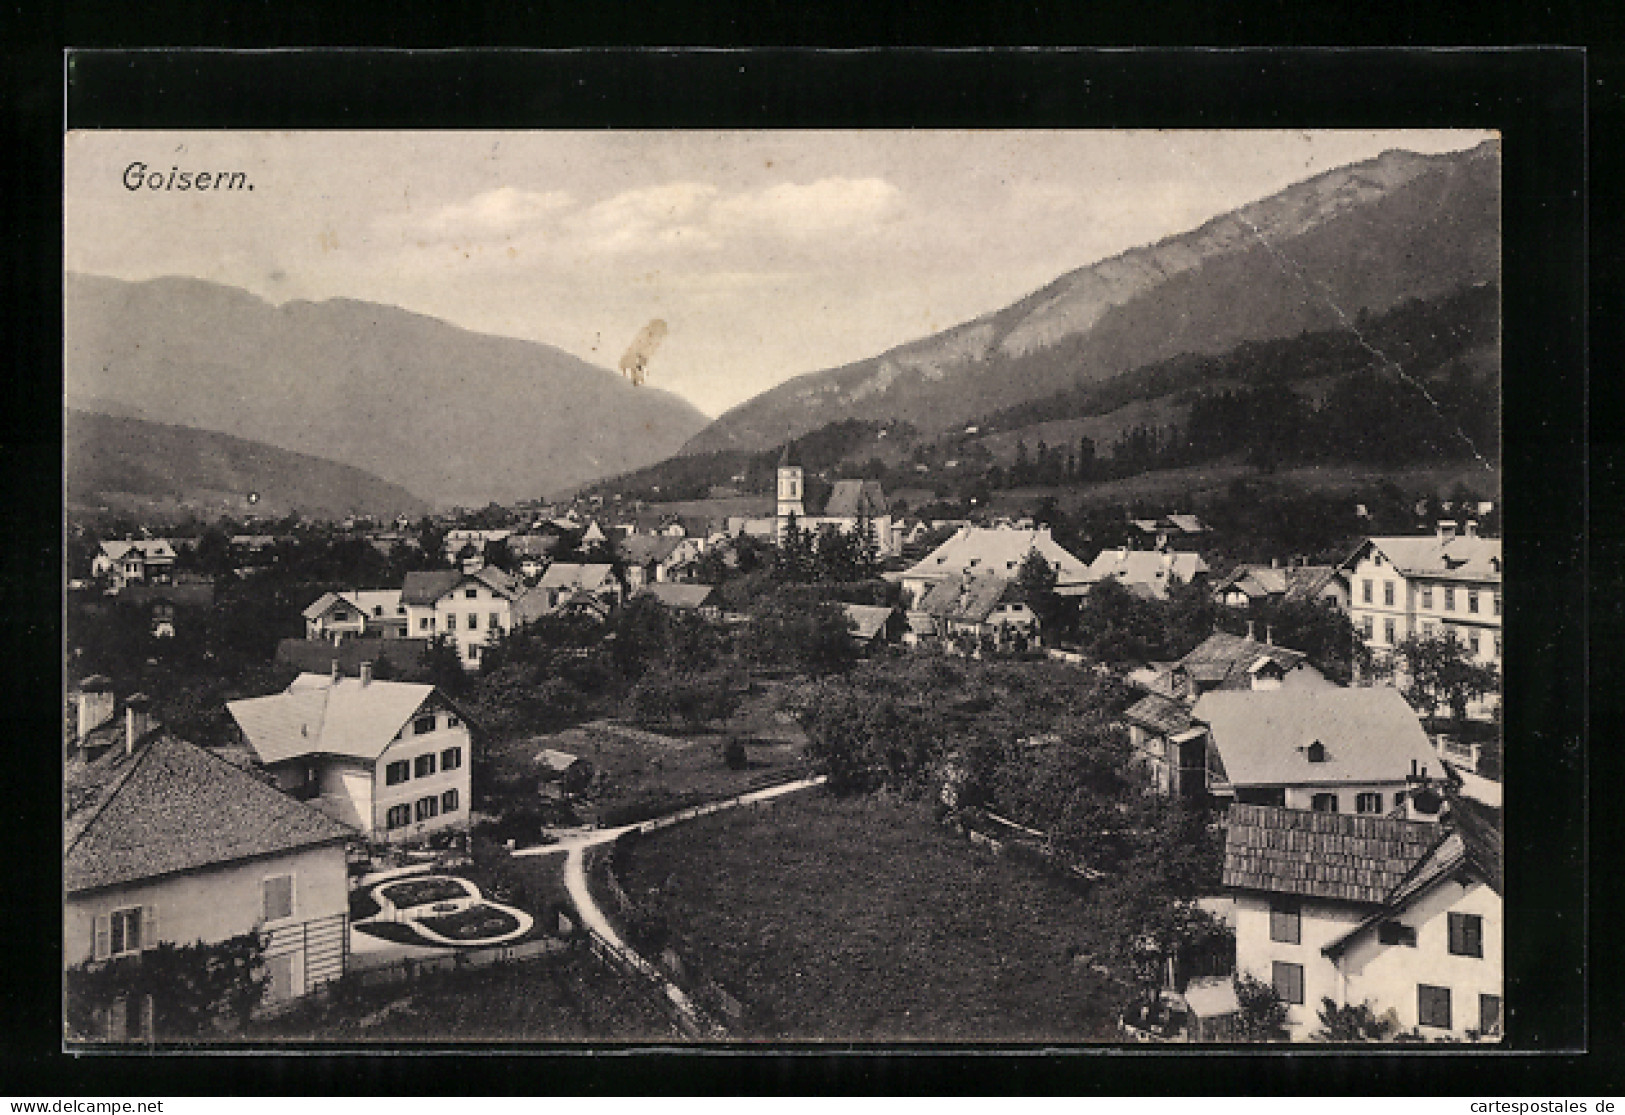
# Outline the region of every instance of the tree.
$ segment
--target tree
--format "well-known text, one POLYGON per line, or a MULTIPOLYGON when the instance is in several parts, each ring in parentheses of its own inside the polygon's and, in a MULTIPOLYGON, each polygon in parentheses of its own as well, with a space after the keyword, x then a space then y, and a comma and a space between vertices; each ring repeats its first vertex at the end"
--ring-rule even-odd
POLYGON ((1321 1026, 1312 1036, 1315 1041, 1333 1043, 1352 1043, 1383 1042, 1392 1040, 1398 1028, 1392 1015, 1376 1016, 1368 1001, 1356 1005, 1340 1006, 1326 996, 1318 1013, 1321 1026))
POLYGON ((430 640, 423 650, 420 659, 430 683, 453 695, 460 695, 468 689, 470 682, 469 676, 463 665, 457 643, 445 634, 438 634, 430 640))
POLYGON ((122 1000, 128 1010, 140 1010, 150 998, 154 1040, 181 1041, 213 1038, 246 1024, 270 985, 263 959, 265 939, 253 932, 218 943, 181 946, 165 942, 134 956, 123 956, 101 964, 83 963, 65 972, 65 1024, 72 1040, 97 1040, 105 1036, 105 1013, 122 1000))
POLYGON ((1448 709, 1458 728, 1466 721, 1468 704, 1500 689, 1500 671, 1493 665, 1474 662, 1467 648, 1450 630, 1442 635, 1408 637, 1394 648, 1404 676, 1404 696, 1418 712, 1430 718, 1436 716, 1440 708, 1448 709))
POLYGON ((1284 1041, 1288 1038, 1287 1009, 1273 987, 1245 973, 1240 973, 1234 978, 1233 985, 1238 1004, 1236 1037, 1241 1041, 1258 1042, 1284 1041))
POLYGON ((843 672, 857 659, 858 649, 852 637, 850 620, 839 604, 782 591, 758 603, 751 613, 751 622, 746 634, 746 648, 748 656, 762 664, 795 666, 816 677, 843 672))

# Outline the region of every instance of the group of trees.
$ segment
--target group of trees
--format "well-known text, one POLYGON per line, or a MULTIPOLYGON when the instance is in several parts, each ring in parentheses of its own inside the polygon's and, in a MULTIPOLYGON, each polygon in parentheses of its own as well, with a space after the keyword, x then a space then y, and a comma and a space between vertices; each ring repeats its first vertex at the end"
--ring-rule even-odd
POLYGON ((774 578, 781 583, 852 582, 872 579, 879 574, 879 552, 872 523, 867 516, 860 517, 853 531, 844 531, 826 523, 814 531, 803 528, 792 513, 777 547, 773 565, 774 578))

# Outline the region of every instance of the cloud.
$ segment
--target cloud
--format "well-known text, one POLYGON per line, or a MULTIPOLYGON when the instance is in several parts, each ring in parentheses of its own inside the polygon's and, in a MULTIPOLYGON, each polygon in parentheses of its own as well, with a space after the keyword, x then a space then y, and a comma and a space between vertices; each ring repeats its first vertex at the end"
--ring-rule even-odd
POLYGON ((717 203, 713 215, 719 226, 759 234, 778 234, 800 239, 852 231, 877 224, 895 214, 900 207, 901 191, 880 178, 833 178, 821 179, 805 185, 785 183, 759 191, 739 194, 717 203))
POLYGON ((393 222, 414 234, 435 239, 486 239, 492 237, 509 237, 529 231, 551 220, 574 203, 572 195, 565 191, 536 192, 510 187, 502 187, 478 194, 466 202, 447 205, 416 221, 409 216, 399 217, 393 222))
POLYGON ((716 187, 700 182, 678 181, 657 186, 625 191, 593 206, 572 223, 573 230, 589 247, 612 251, 654 246, 704 246, 714 238, 703 222, 712 201, 718 193, 716 187))

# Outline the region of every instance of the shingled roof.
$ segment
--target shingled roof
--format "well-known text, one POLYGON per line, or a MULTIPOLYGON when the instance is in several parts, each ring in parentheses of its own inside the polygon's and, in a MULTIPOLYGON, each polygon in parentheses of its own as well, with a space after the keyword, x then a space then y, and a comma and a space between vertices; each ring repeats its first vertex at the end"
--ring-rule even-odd
POLYGON ((1002 600, 1013 583, 1012 579, 992 573, 983 573, 976 575, 960 576, 936 582, 915 606, 915 610, 944 619, 979 624, 985 622, 995 606, 1002 600))
POLYGON ((70 796, 64 860, 64 889, 72 893, 344 840, 353 835, 351 830, 197 746, 165 736, 152 741, 128 757, 116 751, 94 775, 102 778, 101 792, 75 810, 70 796))
POLYGON ((1233 804, 1227 812, 1223 886, 1231 888, 1380 905, 1446 835, 1438 824, 1375 816, 1301 811, 1275 807, 1233 804))
POLYGON ((1192 725, 1190 706, 1185 702, 1157 693, 1149 693, 1123 712, 1123 719, 1160 735, 1172 735, 1189 729, 1192 725))
POLYGON ((1210 636, 1178 662, 1196 681, 1216 684, 1217 689, 1251 689, 1250 671, 1262 658, 1272 661, 1287 671, 1304 664, 1307 656, 1302 652, 1268 643, 1261 643, 1250 637, 1219 632, 1210 636))
POLYGON ((1237 566, 1214 590, 1217 595, 1236 588, 1250 598, 1277 597, 1289 602, 1314 601, 1329 584, 1340 576, 1339 568, 1327 565, 1292 565, 1284 568, 1259 564, 1243 564, 1237 566))

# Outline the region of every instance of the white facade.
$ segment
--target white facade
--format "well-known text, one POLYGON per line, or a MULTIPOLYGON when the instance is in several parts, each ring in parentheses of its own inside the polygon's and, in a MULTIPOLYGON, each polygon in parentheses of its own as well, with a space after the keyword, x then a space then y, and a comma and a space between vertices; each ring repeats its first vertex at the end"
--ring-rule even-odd
POLYGON ((1356 927, 1368 910, 1351 904, 1240 893, 1235 901, 1236 971, 1248 973, 1263 983, 1275 986, 1287 1007, 1289 1029, 1293 1040, 1307 1040, 1318 1026, 1318 1012, 1326 996, 1342 1005, 1344 984, 1337 966, 1321 950, 1356 927), (1276 922, 1283 940, 1271 939, 1272 907, 1284 915, 1276 922), (1296 941, 1292 940, 1290 909, 1298 909, 1296 941), (1301 994, 1288 996, 1287 986, 1301 987, 1301 994))
POLYGON ((484 646, 499 633, 508 633, 513 627, 512 600, 481 582, 466 580, 430 604, 407 604, 407 633, 409 637, 430 638, 443 634, 453 642, 466 669, 476 669, 484 646))

